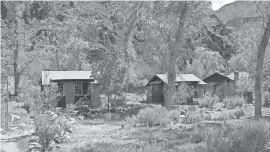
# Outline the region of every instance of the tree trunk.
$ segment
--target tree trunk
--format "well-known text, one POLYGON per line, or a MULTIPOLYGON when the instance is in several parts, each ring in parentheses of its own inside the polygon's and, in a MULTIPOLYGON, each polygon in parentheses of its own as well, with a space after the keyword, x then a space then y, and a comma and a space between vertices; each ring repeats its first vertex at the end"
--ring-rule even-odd
POLYGON ((181 15, 179 19, 178 27, 177 31, 175 35, 175 40, 171 47, 170 47, 172 52, 171 53, 169 65, 168 70, 168 85, 165 92, 165 107, 169 108, 168 107, 172 104, 172 96, 173 94, 176 75, 176 60, 178 56, 180 46, 183 40, 183 29, 185 21, 187 10, 187 2, 179 2, 179 7, 182 7, 181 15))
POLYGON ((18 52, 19 54, 18 46, 18 42, 16 42, 16 47, 14 51, 14 96, 17 96, 18 94, 19 81, 19 77, 20 75, 18 69, 18 52))
POLYGON ((267 18, 268 18, 267 22, 267 26, 264 30, 264 32, 260 42, 258 46, 257 57, 256 73, 255 78, 255 85, 254 89, 255 95, 255 117, 260 117, 262 116, 261 103, 262 96, 261 92, 262 84, 261 82, 262 76, 263 65, 265 53, 266 52, 266 48, 269 42, 270 32, 270 15, 268 15, 267 18))
MULTIPOLYGON (((14 57, 14 65, 13 63, 14 69, 14 96, 17 96, 18 95, 19 79, 20 75, 18 67, 18 63, 19 47, 19 40, 18 42, 17 37, 15 41, 14 57)), ((20 35, 18 33, 19 21, 17 20, 19 20, 18 18, 15 22, 16 26, 15 24, 16 27, 15 32, 16 36, 20 35)))

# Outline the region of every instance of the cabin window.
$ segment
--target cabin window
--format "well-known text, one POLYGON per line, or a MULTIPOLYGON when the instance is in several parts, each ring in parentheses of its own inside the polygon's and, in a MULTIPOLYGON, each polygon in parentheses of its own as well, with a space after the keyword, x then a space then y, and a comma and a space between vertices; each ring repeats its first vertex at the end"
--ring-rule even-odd
POLYGON ((83 94, 87 94, 88 92, 88 87, 89 83, 83 83, 83 87, 82 85, 83 89, 83 94))
POLYGON ((63 93, 63 83, 58 83, 58 88, 59 92, 63 93))
POLYGON ((82 94, 82 83, 75 83, 75 94, 82 94))

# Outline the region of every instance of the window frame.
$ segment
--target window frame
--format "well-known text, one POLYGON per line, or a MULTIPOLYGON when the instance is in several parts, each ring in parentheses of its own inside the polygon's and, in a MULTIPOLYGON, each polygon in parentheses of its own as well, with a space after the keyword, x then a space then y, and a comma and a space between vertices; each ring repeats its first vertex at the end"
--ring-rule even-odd
POLYGON ((63 82, 59 82, 58 85, 58 90, 60 93, 61 94, 65 93, 64 92, 64 83, 63 82), (61 86, 61 87, 60 88, 60 86, 61 86))
POLYGON ((82 82, 75 82, 75 95, 82 95, 83 93, 82 82))

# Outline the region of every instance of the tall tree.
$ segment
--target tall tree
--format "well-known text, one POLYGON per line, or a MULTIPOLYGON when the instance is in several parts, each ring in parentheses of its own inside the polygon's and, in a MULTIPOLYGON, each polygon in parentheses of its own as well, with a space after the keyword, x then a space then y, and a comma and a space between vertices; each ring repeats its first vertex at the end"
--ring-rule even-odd
POLYGON ((179 19, 178 24, 177 30, 175 34, 174 41, 170 46, 171 53, 170 54, 170 59, 168 71, 168 86, 167 90, 165 94, 165 106, 168 107, 172 104, 172 97, 174 89, 175 84, 176 72, 176 61, 178 56, 179 48, 181 48, 181 44, 183 43, 183 35, 184 31, 183 30, 187 13, 188 6, 187 2, 179 2, 178 5, 177 9, 179 9, 180 15, 179 19))
POLYGON ((263 23, 263 33, 260 40, 259 44, 257 46, 257 61, 256 68, 254 89, 255 93, 255 117, 260 117, 262 116, 262 112, 261 108, 262 104, 262 78, 263 70, 264 58, 267 46, 268 46, 270 35, 270 6, 269 2, 255 2, 254 4, 256 5, 258 10, 261 14, 263 23))
POLYGON ((270 32, 270 14, 267 14, 266 26, 264 29, 263 36, 262 34, 261 40, 258 46, 257 55, 257 63, 256 67, 255 84, 255 117, 261 117, 262 115, 261 105, 262 97, 262 80, 263 68, 264 58, 267 46, 269 42, 270 32))
POLYGON ((0 46, 3 52, 8 51, 12 51, 13 70, 14 82, 14 95, 18 94, 19 85, 21 76, 25 73, 26 70, 29 66, 35 59, 36 55, 36 51, 31 51, 31 43, 32 39, 36 39, 34 35, 36 31, 40 24, 35 20, 31 20, 29 17, 30 9, 33 2, 1 2, 1 7, 7 8, 5 13, 2 17, 2 24, 1 29, 3 33, 1 41, 6 44, 0 46))

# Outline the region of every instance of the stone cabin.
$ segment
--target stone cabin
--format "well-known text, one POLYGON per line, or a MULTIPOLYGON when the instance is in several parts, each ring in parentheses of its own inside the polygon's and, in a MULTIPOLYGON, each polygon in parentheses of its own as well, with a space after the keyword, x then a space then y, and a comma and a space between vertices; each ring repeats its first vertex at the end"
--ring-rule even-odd
MULTIPOLYGON (((148 103, 163 104, 164 102, 164 91, 165 85, 169 84, 168 83, 167 74, 155 74, 148 82, 146 85, 147 89, 147 101, 148 103)), ((185 83, 189 86, 191 86, 195 89, 195 93, 194 97, 199 97, 203 94, 204 90, 204 85, 207 84, 193 74, 178 74, 177 76, 176 74, 175 87, 177 90, 178 88, 178 87, 181 83, 185 83)), ((192 99, 191 103, 193 101, 192 99)))

